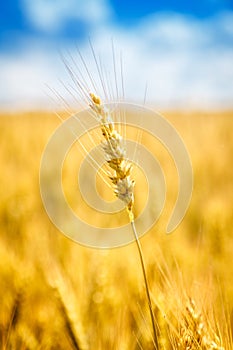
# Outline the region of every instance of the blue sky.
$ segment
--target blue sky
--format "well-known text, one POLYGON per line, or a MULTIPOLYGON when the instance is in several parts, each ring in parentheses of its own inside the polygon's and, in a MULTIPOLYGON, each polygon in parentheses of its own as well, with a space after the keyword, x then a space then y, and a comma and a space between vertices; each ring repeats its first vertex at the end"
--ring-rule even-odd
MULTIPOLYGON (((54 13, 54 18, 56 15, 56 8, 60 7, 66 0, 59 1, 41 0, 29 1, 31 0, 12 0, 10 1, 2 1, 0 5, 0 31, 1 49, 11 48, 16 44, 18 39, 22 36, 32 35, 36 37, 44 37, 62 40, 67 39, 85 38, 89 34, 90 24, 82 14, 83 1, 67 1, 72 3, 72 8, 76 7, 76 14, 68 11, 64 11, 64 19, 61 31, 53 30, 36 25, 36 21, 33 18, 33 11, 30 10, 31 6, 35 8, 34 14, 36 17, 36 11, 40 12, 39 9, 44 7, 44 11, 49 10, 54 13), (80 7, 80 18, 77 14, 80 7), (46 3, 54 4, 49 7, 46 3)), ((205 19, 225 11, 233 11, 233 0, 218 0, 188 1, 184 0, 180 1, 171 0, 157 1, 136 1, 130 0, 126 1, 116 0, 112 0, 108 2, 96 0, 97 1, 86 1, 91 7, 94 2, 98 8, 98 2, 103 3, 111 17, 111 21, 120 27, 122 26, 125 28, 134 26, 142 19, 152 14, 167 13, 172 12, 200 19, 205 19)))
POLYGON ((178 106, 227 108, 233 105, 233 0, 177 1, 173 0, 155 1, 86 0, 13 0, 0 3, 0 90, 0 108, 35 108, 46 108, 51 103, 45 92, 45 84, 58 89, 58 79, 65 80, 65 69, 58 52, 67 50, 74 53, 76 43, 82 52, 88 52, 88 38, 90 37, 96 48, 106 59, 106 65, 110 64, 111 38, 123 53, 125 67, 125 79, 128 83, 129 99, 134 101, 143 96, 144 85, 148 82, 148 100, 160 107, 178 106))

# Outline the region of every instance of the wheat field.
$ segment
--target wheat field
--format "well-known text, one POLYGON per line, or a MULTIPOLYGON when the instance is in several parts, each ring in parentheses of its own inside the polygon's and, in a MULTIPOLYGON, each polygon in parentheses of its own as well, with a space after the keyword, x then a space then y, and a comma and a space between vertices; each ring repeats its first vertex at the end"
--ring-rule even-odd
MULTIPOLYGON (((114 349, 155 349, 146 301, 142 273, 135 244, 108 250, 88 248, 73 242, 60 233, 49 220, 42 204, 39 186, 39 176, 40 160, 45 146, 51 134, 60 122, 51 112, 7 114, 0 115, 0 233, 0 349, 114 349)), ((190 207, 180 226, 169 236, 164 231, 175 200, 177 188, 176 169, 171 159, 160 143, 145 136, 144 143, 157 155, 166 175, 167 189, 167 198, 164 210, 158 222, 141 240, 150 287, 154 316, 159 330, 158 339, 159 349, 206 349, 233 349, 232 335, 233 325, 233 266, 232 262, 233 248, 233 184, 232 149, 233 111, 208 112, 198 111, 184 111, 178 112, 164 111, 163 115, 172 123, 182 137, 189 151, 192 162, 194 175, 194 186, 190 207)), ((68 180, 71 173, 77 171, 78 154, 74 151, 64 176, 64 184, 68 196, 75 196, 74 183, 68 180)), ((100 214, 93 218, 100 226, 105 224, 100 214)), ((135 188, 136 198, 140 196, 140 176, 135 188)), ((85 220, 90 217, 90 213, 81 208, 85 220)))

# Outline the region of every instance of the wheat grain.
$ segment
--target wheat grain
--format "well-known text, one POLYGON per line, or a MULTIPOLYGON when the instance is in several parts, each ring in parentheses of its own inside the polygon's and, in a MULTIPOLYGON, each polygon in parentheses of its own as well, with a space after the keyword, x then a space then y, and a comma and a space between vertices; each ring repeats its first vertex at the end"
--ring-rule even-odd
POLYGON ((220 344, 220 339, 214 331, 210 332, 207 327, 204 321, 202 313, 197 310, 194 300, 190 299, 186 307, 186 311, 184 315, 183 325, 181 327, 180 334, 180 338, 178 344, 178 349, 188 349, 192 350, 196 349, 211 350, 225 350, 220 344))
POLYGON ((90 93, 91 101, 90 106, 95 113, 98 120, 101 126, 102 135, 104 136, 104 140, 102 143, 102 147, 105 153, 105 158, 109 166, 113 172, 108 175, 114 187, 114 193, 126 206, 129 216, 131 223, 134 219, 133 210, 132 212, 134 201, 134 189, 135 181, 131 177, 132 163, 126 159, 126 151, 123 143, 123 139, 119 132, 115 129, 113 120, 109 111, 106 107, 102 104, 101 99, 92 93, 90 93))

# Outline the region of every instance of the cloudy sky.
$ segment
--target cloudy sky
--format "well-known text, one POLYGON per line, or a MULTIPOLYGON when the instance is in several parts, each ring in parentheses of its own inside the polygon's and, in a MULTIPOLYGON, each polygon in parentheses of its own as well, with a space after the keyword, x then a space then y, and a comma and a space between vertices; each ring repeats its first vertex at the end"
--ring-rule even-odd
POLYGON ((112 64, 112 39, 114 43, 117 66, 122 55, 125 92, 127 100, 142 102, 146 84, 148 102, 159 107, 200 108, 233 108, 233 0, 180 0, 146 1, 92 0, 11 0, 1 1, 0 8, 0 109, 24 108, 50 108, 52 103, 47 86, 57 90, 66 98, 66 89, 59 81, 63 82, 65 86, 69 86, 69 78, 60 55, 71 55, 74 59, 73 63, 81 73, 84 68, 77 59, 77 46, 82 53, 90 71, 94 70, 89 40, 93 43, 97 56, 100 55, 104 68, 111 70, 112 64))

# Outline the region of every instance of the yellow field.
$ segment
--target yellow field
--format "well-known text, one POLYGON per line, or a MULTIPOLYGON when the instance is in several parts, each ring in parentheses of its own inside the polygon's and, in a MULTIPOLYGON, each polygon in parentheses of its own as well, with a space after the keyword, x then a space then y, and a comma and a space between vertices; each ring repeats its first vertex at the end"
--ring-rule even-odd
MULTIPOLYGON (((51 223, 42 205, 39 187, 39 169, 42 153, 50 135, 60 123, 53 114, 30 113, 23 115, 1 115, 0 120, 0 265, 0 349, 139 349, 154 349, 150 321, 138 252, 135 244, 111 250, 100 250, 83 247, 64 237, 51 223)), ((166 174, 168 196, 164 212, 152 230, 141 239, 148 275, 155 317, 159 330, 159 349, 233 349, 232 335, 233 325, 233 266, 232 262, 233 250, 233 169, 232 165, 233 145, 233 112, 163 112, 164 116, 173 124, 182 137, 189 151, 193 165, 194 185, 192 200, 187 214, 179 227, 170 235, 165 235, 165 227, 176 197, 177 183, 174 164, 158 142, 145 138, 144 142, 158 157, 166 174)), ((69 183, 68 178, 64 180, 67 196, 73 193, 73 183, 69 183)), ((71 168, 76 173, 76 160, 68 166, 67 177, 71 168)), ((104 224, 101 215, 93 218, 100 226, 104 224)), ((136 186, 136 197, 140 190, 140 179, 136 186)))

